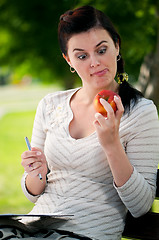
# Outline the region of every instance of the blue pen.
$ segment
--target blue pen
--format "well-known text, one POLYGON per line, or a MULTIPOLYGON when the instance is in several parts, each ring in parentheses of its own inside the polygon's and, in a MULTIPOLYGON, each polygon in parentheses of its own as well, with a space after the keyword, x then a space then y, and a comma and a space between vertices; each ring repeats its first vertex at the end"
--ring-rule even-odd
MULTIPOLYGON (((28 138, 26 137, 25 136, 25 140, 29 151, 31 151, 31 146, 28 138)), ((42 180, 42 177, 40 173, 39 174, 39 179, 42 180)))

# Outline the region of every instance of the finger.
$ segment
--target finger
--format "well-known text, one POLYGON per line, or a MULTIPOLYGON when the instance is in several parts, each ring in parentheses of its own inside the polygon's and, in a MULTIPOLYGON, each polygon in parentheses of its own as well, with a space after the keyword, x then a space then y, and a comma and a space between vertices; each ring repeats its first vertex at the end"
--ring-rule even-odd
POLYGON ((33 158, 41 155, 42 153, 39 151, 28 151, 30 150, 23 152, 21 156, 22 159, 33 158))
POLYGON ((114 96, 114 100, 117 106, 116 116, 118 120, 119 119, 120 120, 124 112, 124 108, 121 100, 120 97, 114 96))
POLYGON ((40 161, 36 162, 35 162, 27 166, 29 166, 29 169, 34 170, 35 170, 42 166, 42 162, 38 162, 40 161))
POLYGON ((43 152, 40 148, 36 147, 32 147, 31 150, 34 151, 40 152, 43 153, 43 152))
POLYGON ((28 174, 29 174, 35 177, 39 175, 39 173, 42 173, 44 169, 44 167, 43 166, 39 164, 39 167, 37 164, 36 168, 35 168, 28 172, 28 174))
POLYGON ((32 177, 37 177, 41 171, 40 168, 29 172, 26 171, 28 174, 29 175, 32 177))
POLYGON ((42 166, 42 162, 34 162, 30 164, 25 166, 25 171, 28 172, 28 173, 38 169, 42 166))
POLYGON ((23 167, 25 169, 29 167, 31 168, 34 163, 37 162, 41 162, 42 163, 43 162, 43 158, 42 157, 34 156, 36 157, 32 157, 22 158, 21 164, 23 167))
POLYGON ((34 159, 22 159, 21 164, 24 169, 25 170, 32 167, 32 165, 34 161, 34 159))
POLYGON ((95 117, 96 121, 95 119, 94 123, 98 128, 100 126, 101 127, 105 126, 107 119, 108 118, 105 118, 102 114, 98 113, 95 114, 95 117))
POLYGON ((107 112, 107 116, 108 118, 112 118, 114 115, 114 111, 110 104, 105 100, 102 98, 100 98, 100 102, 103 106, 107 112))

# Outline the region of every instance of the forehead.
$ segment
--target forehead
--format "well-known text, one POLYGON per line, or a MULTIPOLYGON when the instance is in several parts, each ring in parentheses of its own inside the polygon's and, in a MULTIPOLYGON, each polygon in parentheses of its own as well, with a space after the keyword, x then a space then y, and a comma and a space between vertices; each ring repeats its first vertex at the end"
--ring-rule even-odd
POLYGON ((99 42, 104 41, 105 41, 112 44, 113 42, 113 41, 109 34, 105 29, 100 29, 101 28, 97 29, 92 29, 88 31, 76 34, 75 34, 69 39, 68 44, 68 51, 73 49, 76 48, 86 49, 90 47, 95 47, 99 42))

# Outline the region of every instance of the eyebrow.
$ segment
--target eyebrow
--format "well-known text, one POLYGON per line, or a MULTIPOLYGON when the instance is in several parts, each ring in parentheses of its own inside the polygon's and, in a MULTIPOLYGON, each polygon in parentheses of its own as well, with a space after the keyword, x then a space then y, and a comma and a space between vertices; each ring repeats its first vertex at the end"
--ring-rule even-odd
MULTIPOLYGON (((103 43, 107 43, 107 41, 106 40, 102 40, 102 41, 98 43, 95 47, 95 48, 99 46, 103 43)), ((86 51, 84 49, 76 48, 72 50, 74 51, 72 52, 77 51, 86 51)))

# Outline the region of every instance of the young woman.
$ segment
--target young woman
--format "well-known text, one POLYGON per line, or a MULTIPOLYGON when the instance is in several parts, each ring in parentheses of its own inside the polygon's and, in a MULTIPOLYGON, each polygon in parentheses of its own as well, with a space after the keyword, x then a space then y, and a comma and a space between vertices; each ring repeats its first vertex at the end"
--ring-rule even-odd
POLYGON ((100 11, 90 6, 84 6, 65 13, 61 16, 58 30, 59 42, 63 56, 69 65, 72 73, 76 71, 81 79, 82 87, 75 89, 53 93, 48 95, 41 100, 38 106, 33 129, 32 142, 32 151, 25 151, 22 155, 22 165, 25 171, 22 181, 22 187, 25 194, 35 205, 30 214, 47 214, 57 212, 73 215, 69 220, 51 224, 54 233, 58 234, 58 239, 69 239, 73 238, 82 239, 121 239, 126 214, 128 209, 134 217, 138 217, 149 211, 155 197, 156 181, 156 175, 159 156, 159 128, 157 111, 153 102, 144 98, 141 93, 131 87, 127 81, 127 75, 124 71, 123 60, 121 56, 121 39, 109 19, 100 11), (107 119, 94 111, 93 100, 96 94, 103 89, 112 90, 121 96, 114 98, 117 108, 116 114, 105 100, 100 101, 108 113, 107 119), (39 172, 42 176, 43 182, 39 180, 39 172), (68 237, 65 238, 63 230, 68 237))

